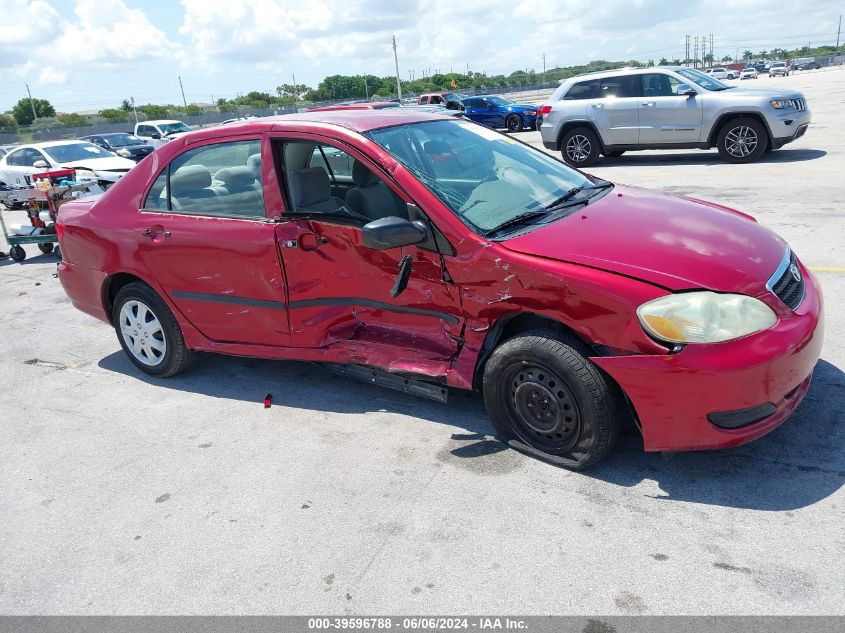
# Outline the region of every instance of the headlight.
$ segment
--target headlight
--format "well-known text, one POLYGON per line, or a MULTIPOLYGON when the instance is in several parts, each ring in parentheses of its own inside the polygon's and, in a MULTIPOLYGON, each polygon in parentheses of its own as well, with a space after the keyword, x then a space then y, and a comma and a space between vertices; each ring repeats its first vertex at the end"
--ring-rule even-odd
POLYGON ((120 156, 125 157, 127 158, 131 156, 131 152, 124 148, 120 148, 116 153, 120 156))
POLYGON ((772 327, 778 320, 772 309, 758 299, 738 294, 722 294, 706 291, 701 291, 664 296, 641 305, 637 310, 637 315, 644 329, 658 340, 673 343, 715 343, 736 339, 772 327))
POLYGON ((770 100, 770 105, 775 109, 784 109, 789 108, 793 105, 791 100, 781 99, 770 100))

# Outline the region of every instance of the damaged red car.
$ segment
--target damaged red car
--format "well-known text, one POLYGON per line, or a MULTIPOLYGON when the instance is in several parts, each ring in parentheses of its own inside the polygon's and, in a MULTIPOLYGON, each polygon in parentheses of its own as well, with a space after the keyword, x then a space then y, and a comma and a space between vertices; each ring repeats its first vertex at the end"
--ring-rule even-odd
POLYGON ((536 149, 485 127, 443 116, 392 109, 380 111, 328 111, 261 119, 190 133, 158 149, 98 199, 69 202, 60 209, 57 231, 64 259, 59 266, 60 281, 76 307, 113 326, 129 359, 144 373, 165 377, 184 371, 198 352, 325 362, 352 377, 445 401, 449 387, 480 391, 497 435, 515 448, 561 466, 583 470, 605 457, 626 419, 637 423, 647 451, 710 449, 740 445, 769 432, 786 420, 806 394, 822 342, 822 299, 816 281, 783 240, 749 216, 716 204, 619 185, 583 174, 536 149))

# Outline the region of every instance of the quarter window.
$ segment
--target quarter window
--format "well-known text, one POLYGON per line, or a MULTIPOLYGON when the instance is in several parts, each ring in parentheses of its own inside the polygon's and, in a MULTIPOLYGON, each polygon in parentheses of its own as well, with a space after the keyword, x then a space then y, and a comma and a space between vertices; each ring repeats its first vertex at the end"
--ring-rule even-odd
POLYGON ((147 196, 144 207, 148 209, 169 210, 179 213, 206 215, 263 218, 265 214, 260 176, 253 168, 253 164, 260 160, 260 140, 251 140, 206 145, 185 152, 174 159, 157 178, 147 196))
POLYGON ((8 165, 21 166, 26 166, 26 149, 19 149, 9 155, 7 162, 8 165))
POLYGON ((564 100, 579 100, 596 98, 599 87, 599 79, 580 82, 572 85, 564 97, 564 100))
POLYGON ((601 98, 621 98, 642 96, 634 85, 639 83, 635 76, 627 75, 629 76, 619 76, 603 78, 600 83, 600 91, 598 96, 601 98))

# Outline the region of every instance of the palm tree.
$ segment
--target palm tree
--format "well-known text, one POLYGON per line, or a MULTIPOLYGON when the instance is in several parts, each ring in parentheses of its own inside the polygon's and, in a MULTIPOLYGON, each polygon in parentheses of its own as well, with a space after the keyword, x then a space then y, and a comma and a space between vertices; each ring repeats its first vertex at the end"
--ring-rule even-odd
POLYGON ((766 50, 761 50, 759 54, 760 58, 765 59, 766 59, 768 55, 768 51, 766 50))
POLYGON ((726 55, 721 58, 721 62, 726 63, 732 62, 732 58, 730 55, 726 55))
POLYGON ((682 63, 681 59, 677 58, 676 58, 672 60, 672 64, 678 66, 676 65, 681 65, 682 63))
POLYGON ((658 63, 658 65, 663 66, 669 65, 669 61, 667 58, 663 57, 661 57, 658 63))
POLYGON ((742 55, 742 59, 745 61, 750 60, 752 59, 754 55, 752 51, 750 50, 745 50, 742 55))

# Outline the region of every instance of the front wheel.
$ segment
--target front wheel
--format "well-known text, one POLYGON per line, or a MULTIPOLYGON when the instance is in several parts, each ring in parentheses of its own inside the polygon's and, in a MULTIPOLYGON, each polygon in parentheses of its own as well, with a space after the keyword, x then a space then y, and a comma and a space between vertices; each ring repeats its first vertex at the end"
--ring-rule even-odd
POLYGON ((54 243, 39 243, 38 246, 39 250, 43 253, 48 254, 54 251, 54 243))
POLYGON ((739 117, 729 121, 722 126, 717 137, 717 147, 722 158, 732 163, 747 163, 759 159, 765 152, 768 145, 768 136, 765 127, 758 120, 747 117, 739 117))
POLYGON ((512 447, 559 466, 574 470, 583 470, 596 464, 608 453, 618 434, 620 423, 616 411, 616 402, 610 386, 598 369, 576 350, 577 345, 571 344, 550 330, 523 333, 506 341, 495 350, 486 365, 483 378, 484 402, 498 436, 512 447))
POLYGON ((185 344, 181 329, 173 314, 166 304, 152 288, 142 282, 133 282, 120 289, 115 299, 112 314, 112 319, 119 340, 125 352, 134 365, 147 374, 162 377, 168 377, 179 373, 187 368, 193 360, 193 354, 185 344))
POLYGON ((563 160, 568 164, 578 168, 586 167, 593 164, 597 159, 601 150, 599 142, 595 134, 589 128, 579 127, 568 131, 564 134, 561 145, 561 151, 563 160))
POLYGON ((524 126, 523 120, 519 116, 515 114, 511 114, 505 119, 506 127, 509 132, 521 132, 524 126))
POLYGON ((9 254, 12 260, 18 262, 23 261, 26 257, 26 251, 18 244, 11 246, 9 254))

